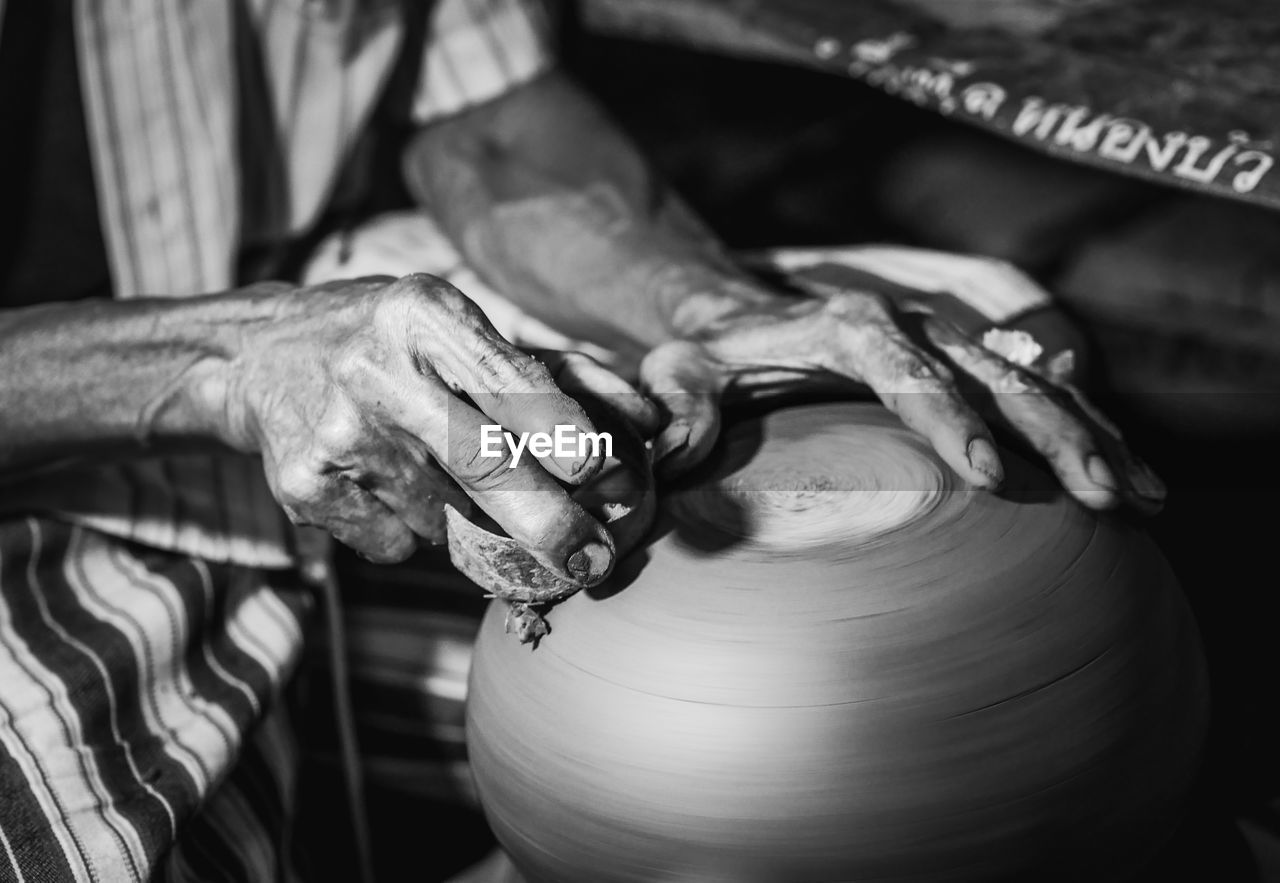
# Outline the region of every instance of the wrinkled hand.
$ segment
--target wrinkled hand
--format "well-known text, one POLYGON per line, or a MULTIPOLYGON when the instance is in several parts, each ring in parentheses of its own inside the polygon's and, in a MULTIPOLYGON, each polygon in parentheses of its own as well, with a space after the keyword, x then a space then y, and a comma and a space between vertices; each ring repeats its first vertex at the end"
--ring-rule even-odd
POLYGON ((416 274, 402 279, 368 278, 298 290, 276 282, 250 289, 250 296, 267 300, 270 319, 249 324, 217 397, 227 440, 239 449, 260 452, 273 493, 295 523, 320 526, 371 560, 389 563, 407 558, 421 538, 440 543, 445 535, 443 504, 447 501, 467 511, 469 498, 557 575, 588 586, 604 578, 613 564, 613 543, 606 529, 571 499, 564 485, 580 484, 599 472, 603 456, 537 459, 525 454, 513 469, 505 444, 500 457, 482 457, 481 425, 498 424, 515 433, 554 432, 557 424, 595 431, 582 408, 565 390, 604 395, 639 427, 656 428, 654 407, 624 382, 585 356, 563 353, 544 363, 518 350, 498 334, 476 305, 444 280, 416 274))
MULTIPOLYGON (((1020 435, 1049 462, 1064 487, 1085 505, 1102 510, 1126 501, 1145 512, 1160 508, 1166 491, 1155 473, 1127 450, 1117 429, 1070 384, 1067 371, 1052 373, 1012 362, 937 315, 905 311, 883 294, 844 287, 816 286, 813 299, 784 298, 743 308, 689 338, 660 345, 641 363, 641 384, 669 416, 655 446, 660 473, 669 477, 690 468, 708 453, 718 433, 720 401, 727 394, 750 394, 833 382, 868 386, 904 423, 928 439, 942 459, 970 484, 993 490, 1005 476, 991 432, 977 410, 1020 435)), ((909 297, 900 299, 902 307, 913 303, 909 297)))

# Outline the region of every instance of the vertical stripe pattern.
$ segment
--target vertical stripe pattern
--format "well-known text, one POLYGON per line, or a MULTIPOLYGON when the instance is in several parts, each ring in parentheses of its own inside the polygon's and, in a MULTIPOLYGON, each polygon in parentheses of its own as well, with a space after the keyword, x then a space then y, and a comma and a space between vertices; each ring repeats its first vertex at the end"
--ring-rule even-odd
POLYGON ((439 0, 433 15, 413 108, 415 121, 424 123, 496 98, 516 85, 530 80, 546 70, 551 63, 549 27, 544 8, 535 0, 439 0))

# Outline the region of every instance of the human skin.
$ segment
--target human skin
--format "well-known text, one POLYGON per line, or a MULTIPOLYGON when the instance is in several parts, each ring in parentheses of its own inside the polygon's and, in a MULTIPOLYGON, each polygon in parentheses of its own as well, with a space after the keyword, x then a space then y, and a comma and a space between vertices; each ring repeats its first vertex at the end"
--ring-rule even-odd
POLYGON ((570 393, 604 393, 651 436, 664 473, 679 473, 703 458, 715 440, 723 395, 837 381, 867 385, 972 485, 994 489, 1004 474, 990 431, 962 394, 961 386, 992 392, 1000 417, 1047 458, 1066 487, 1087 506, 1158 505, 1164 489, 1081 397, 1000 358, 946 325, 924 323, 926 341, 912 340, 884 295, 839 287, 801 300, 770 289, 738 269, 711 233, 660 181, 600 109, 564 77, 554 72, 482 107, 422 129, 407 147, 403 166, 410 188, 477 269, 518 305, 573 334, 648 349, 639 377, 659 410, 607 370, 578 355, 534 359, 502 339, 475 305, 446 282, 426 275, 354 280, 307 288, 276 282, 194 298, 79 302, 0 311, 0 474, 23 474, 67 458, 133 454, 209 442, 260 455, 273 492, 293 521, 323 527, 373 561, 402 561, 421 539, 442 538, 444 501, 473 501, 558 575, 588 586, 606 577, 615 553, 608 532, 568 497, 562 484, 582 483, 599 471, 599 456, 575 463, 477 458, 480 424, 491 420, 514 431, 552 432, 557 423, 595 430, 570 393))
POLYGON ((294 523, 319 525, 375 562, 399 561, 411 554, 419 537, 438 542, 444 538, 443 502, 465 507, 472 500, 561 577, 589 585, 607 576, 615 552, 608 531, 570 499, 561 483, 578 484, 596 474, 604 459, 599 454, 572 461, 525 458, 513 469, 509 457, 478 457, 482 423, 498 423, 516 432, 551 432, 558 423, 594 432, 590 419, 562 388, 606 395, 635 424, 656 428, 652 405, 599 365, 577 355, 548 355, 545 363, 516 349, 496 332, 476 305, 443 280, 417 274, 402 279, 370 278, 303 288, 275 282, 207 297, 56 304, 0 312, 0 474, 17 475, 66 458, 130 454, 213 443, 260 455, 272 491, 294 523))
POLYGON ((1166 490, 1153 472, 1127 450, 1114 426, 1068 384, 1008 361, 936 318, 907 324, 883 293, 819 284, 807 299, 782 294, 740 271, 705 225, 655 176, 633 146, 598 106, 566 77, 553 72, 506 97, 419 133, 405 156, 406 179, 421 204, 441 223, 477 270, 526 309, 565 331, 608 344, 651 348, 640 369, 641 384, 663 410, 667 421, 655 445, 664 474, 680 473, 705 456, 716 438, 722 397, 839 382, 867 385, 909 426, 926 437, 947 463, 976 487, 996 488, 1004 472, 989 428, 969 400, 984 400, 990 416, 1022 437, 1049 462, 1063 485, 1086 506, 1108 509, 1125 501, 1143 510, 1158 509, 1166 490))

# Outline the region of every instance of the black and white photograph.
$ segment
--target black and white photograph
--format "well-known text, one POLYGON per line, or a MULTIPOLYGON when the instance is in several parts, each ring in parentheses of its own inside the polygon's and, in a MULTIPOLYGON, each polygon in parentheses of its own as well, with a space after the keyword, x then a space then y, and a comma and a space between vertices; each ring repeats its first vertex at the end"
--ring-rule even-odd
POLYGON ((1280 6, 1230 0, 0 0, 0 883, 1280 883, 1280 17, 1280 6))

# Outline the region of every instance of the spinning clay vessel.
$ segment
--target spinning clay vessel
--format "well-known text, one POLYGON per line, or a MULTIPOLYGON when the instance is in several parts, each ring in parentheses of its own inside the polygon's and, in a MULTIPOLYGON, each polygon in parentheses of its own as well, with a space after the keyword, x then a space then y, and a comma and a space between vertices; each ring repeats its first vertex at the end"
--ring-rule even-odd
POLYGON ((534 650, 504 632, 504 604, 493 604, 482 627, 471 674, 467 738, 479 793, 494 831, 530 883, 694 883, 854 883, 858 881, 1123 881, 1164 845, 1180 819, 1197 766, 1207 720, 1207 686, 1196 628, 1167 564, 1143 532, 1120 516, 1093 514, 1070 499, 1047 474, 1006 452, 1007 483, 999 496, 969 488, 889 412, 866 403, 793 407, 732 426, 703 474, 664 497, 652 535, 603 587, 579 593, 548 612, 551 631, 534 650))

